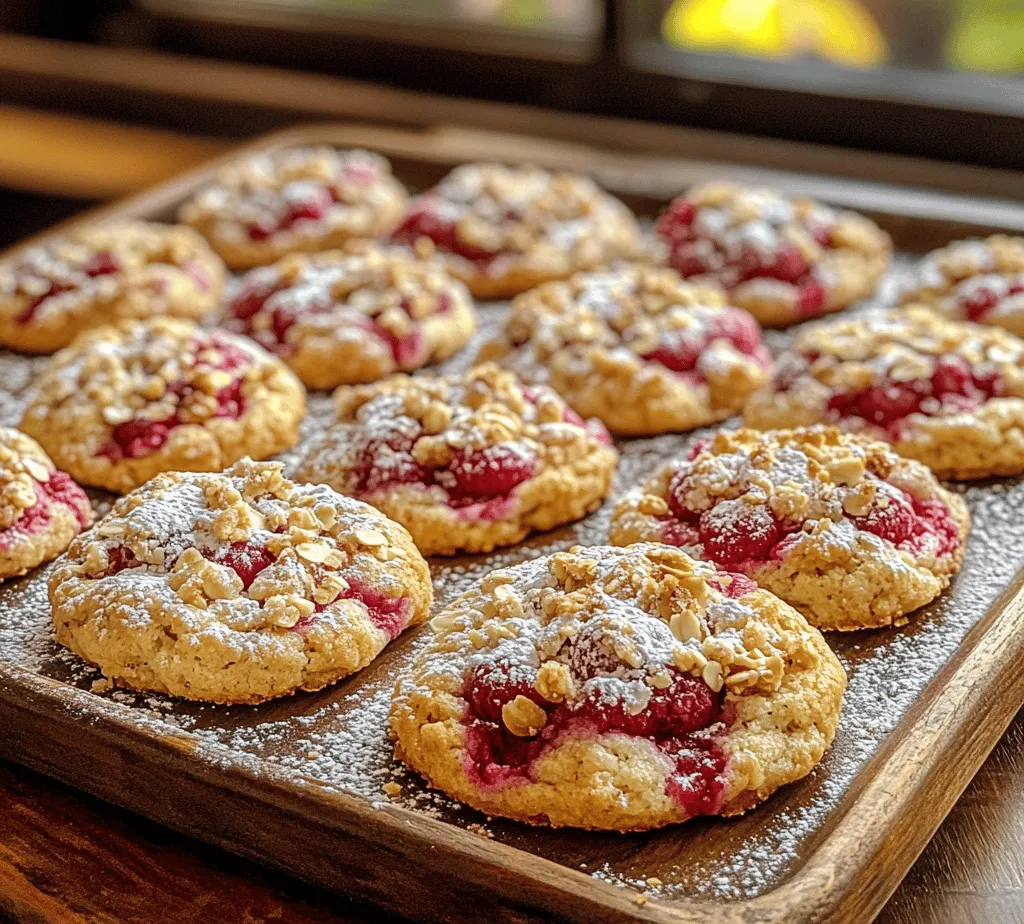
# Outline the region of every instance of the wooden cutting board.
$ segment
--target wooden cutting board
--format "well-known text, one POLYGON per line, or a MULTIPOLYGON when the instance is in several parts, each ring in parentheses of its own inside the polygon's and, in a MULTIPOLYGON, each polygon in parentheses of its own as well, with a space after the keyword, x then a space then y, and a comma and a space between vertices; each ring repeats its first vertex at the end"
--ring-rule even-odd
MULTIPOLYGON (((89 691, 98 675, 53 643, 45 597, 46 568, 0 588, 0 754, 205 840, 410 917, 438 921, 540 921, 555 916, 576 921, 755 922, 860 921, 875 915, 1024 701, 1024 676, 1015 666, 1024 649, 1021 569, 1024 563, 1024 485, 1014 479, 962 488, 975 516, 965 564, 951 591, 901 629, 829 637, 851 675, 836 743, 816 771, 741 819, 697 821, 644 836, 555 831, 486 818, 432 791, 392 759, 385 724, 391 687, 425 639, 426 628, 401 638, 365 671, 330 689, 253 707, 200 706, 153 695, 89 691), (385 795, 388 782, 399 785, 398 795, 385 795)), ((711 164, 628 156, 572 145, 452 129, 425 133, 335 126, 301 130, 258 141, 256 149, 311 141, 372 147, 393 158, 398 175, 414 187, 433 182, 455 163, 482 158, 520 160, 587 171, 647 214, 693 180, 731 172, 711 164)), ((872 213, 893 235, 902 257, 971 232, 1024 227, 1024 208, 1010 203, 751 170, 739 172, 872 213)), ((491 555, 433 562, 437 603, 440 607, 492 568, 578 543, 597 544, 605 539, 611 501, 587 520, 491 555)), ((692 435, 623 441, 614 498, 687 444, 692 435)), ((167 220, 180 200, 207 179, 213 167, 205 167, 102 212, 167 220)), ((44 361, 0 353, 0 423, 17 423, 26 385, 44 361)), ((330 399, 314 395, 306 435, 330 418, 330 399)), ((506 308, 483 304, 480 339, 499 327, 506 308)), ((464 367, 474 345, 447 366, 464 367)), ((786 335, 770 335, 770 344, 781 347, 786 335)), ((99 512, 110 500, 96 494, 99 512)))

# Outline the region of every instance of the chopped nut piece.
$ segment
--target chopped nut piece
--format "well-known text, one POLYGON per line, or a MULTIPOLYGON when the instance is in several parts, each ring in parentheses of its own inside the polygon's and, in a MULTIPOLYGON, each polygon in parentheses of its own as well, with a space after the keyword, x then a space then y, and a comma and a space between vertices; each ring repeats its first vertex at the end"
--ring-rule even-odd
POLYGON ((528 698, 519 694, 516 698, 502 707, 502 720, 511 733, 519 737, 531 737, 537 735, 547 722, 547 713, 539 706, 528 698))

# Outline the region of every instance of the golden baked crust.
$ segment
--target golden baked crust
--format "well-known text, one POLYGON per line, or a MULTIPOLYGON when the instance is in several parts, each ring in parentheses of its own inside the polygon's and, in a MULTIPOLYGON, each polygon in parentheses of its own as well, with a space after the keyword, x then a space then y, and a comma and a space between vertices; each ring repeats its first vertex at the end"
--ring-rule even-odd
POLYGON ((200 235, 188 228, 138 221, 114 221, 84 226, 39 245, 20 251, 0 263, 0 345, 23 352, 51 353, 70 344, 80 332, 120 321, 162 316, 199 320, 217 306, 224 284, 225 268, 200 235))
POLYGON ((354 238, 368 238, 390 233, 401 218, 408 198, 404 188, 392 175, 390 163, 380 155, 361 150, 344 151, 324 146, 291 148, 255 154, 227 164, 219 170, 212 183, 180 207, 178 219, 200 231, 231 268, 238 270, 269 264, 291 252, 315 252, 335 248, 354 238))
POLYGON ((482 299, 506 299, 550 280, 563 279, 578 271, 598 268, 617 260, 637 257, 642 247, 637 221, 625 205, 584 176, 564 172, 554 173, 535 167, 480 163, 458 166, 432 190, 414 198, 394 239, 410 243, 429 237, 443 255, 453 275, 463 280, 475 296, 482 299))
POLYGON ((295 445, 305 409, 305 391, 292 372, 250 340, 220 330, 206 331, 186 321, 156 319, 90 331, 51 359, 34 388, 20 427, 43 444, 59 466, 83 483, 126 493, 163 471, 219 471, 246 455, 262 459, 295 445))
POLYGON ((581 518, 596 509, 609 491, 618 456, 604 427, 597 421, 585 422, 547 387, 527 388, 512 375, 488 363, 462 376, 430 377, 396 376, 372 385, 343 388, 337 391, 338 421, 309 446, 294 475, 300 481, 324 483, 345 494, 360 497, 407 527, 423 554, 481 553, 520 541, 534 530, 546 530, 581 518))
POLYGON ((922 307, 873 311, 801 329, 788 353, 777 359, 774 380, 751 397, 743 412, 746 424, 763 429, 783 428, 824 422, 890 442, 899 454, 925 462, 940 478, 969 479, 1024 473, 1024 341, 1003 330, 964 322, 947 321, 922 307))
POLYGON ((529 383, 550 385, 583 416, 600 418, 612 432, 623 435, 646 435, 686 430, 723 420, 739 412, 748 396, 766 382, 771 364, 757 325, 747 313, 729 306, 719 286, 685 283, 673 270, 642 266, 629 266, 605 272, 577 274, 567 281, 548 283, 515 299, 503 337, 484 345, 478 360, 496 360, 529 383))
POLYGON ((463 347, 476 329, 476 315, 470 295, 463 284, 449 276, 440 260, 421 259, 411 250, 359 240, 340 250, 311 255, 291 254, 272 266, 251 270, 224 312, 224 327, 249 336, 289 365, 309 388, 328 389, 344 384, 371 382, 395 372, 408 372, 448 358, 463 347))
POLYGON ((846 682, 845 672, 820 635, 794 609, 739 575, 729 575, 665 545, 645 544, 627 548, 581 547, 493 572, 431 621, 436 635, 396 686, 390 720, 398 756, 436 787, 482 811, 536 824, 628 831, 654 828, 702 814, 738 815, 811 770, 833 739, 846 682))
POLYGON ((49 591, 57 640, 93 664, 122 686, 217 703, 253 703, 303 690, 317 690, 368 665, 403 629, 426 620, 433 596, 429 570, 405 530, 369 506, 320 486, 297 486, 283 477, 279 463, 255 463, 245 458, 222 474, 165 473, 121 500, 95 528, 74 542, 51 576, 49 591))
POLYGON ((727 288, 730 302, 748 311, 764 326, 782 326, 838 310, 872 294, 889 266, 892 248, 891 238, 872 221, 854 212, 840 211, 806 198, 789 199, 774 190, 748 187, 728 182, 711 182, 694 187, 674 201, 658 221, 658 233, 668 249, 667 262, 687 278, 717 281, 727 288))
POLYGON ((887 444, 841 433, 835 428, 815 427, 795 430, 722 432, 696 445, 688 458, 669 462, 644 485, 626 494, 615 506, 608 540, 617 546, 640 542, 664 542, 681 547, 690 555, 743 573, 799 610, 816 627, 827 630, 851 630, 907 623, 907 615, 940 595, 962 563, 970 518, 963 498, 944 489, 922 463, 897 456, 887 444))
POLYGON ((950 319, 971 321, 1005 328, 1018 336, 1024 335, 1024 236, 994 235, 984 240, 975 239, 958 241, 931 253, 919 264, 900 297, 902 304, 922 304, 950 319))
POLYGON ((87 496, 64 472, 56 471, 51 461, 35 440, 15 429, 0 426, 0 581, 22 574, 55 557, 65 550, 76 535, 92 523, 93 511, 87 496))

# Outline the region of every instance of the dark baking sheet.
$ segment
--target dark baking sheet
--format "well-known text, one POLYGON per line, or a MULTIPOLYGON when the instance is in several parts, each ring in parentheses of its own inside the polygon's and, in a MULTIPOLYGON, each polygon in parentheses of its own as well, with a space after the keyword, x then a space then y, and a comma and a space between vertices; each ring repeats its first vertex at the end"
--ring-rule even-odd
MULTIPOLYGON (((255 707, 199 706, 156 695, 90 691, 99 674, 53 643, 45 595, 48 567, 0 588, 0 740, 13 756, 94 790, 104 788, 51 755, 38 754, 2 703, 22 686, 35 711, 73 711, 84 725, 112 723, 148 741, 170 740, 211 778, 243 775, 257 790, 289 792, 300 800, 312 782, 318 799, 337 800, 339 811, 357 804, 386 831, 411 815, 470 832, 486 844, 484 860, 535 878, 538 895, 521 901, 584 920, 625 913, 645 918, 698 920, 716 909, 742 920, 763 920, 780 913, 792 920, 818 920, 827 908, 879 905, 878 897, 842 898, 844 876, 868 876, 889 836, 908 824, 916 831, 879 881, 881 901, 906 870, 934 828, 1024 698, 1024 689, 1005 688, 984 729, 965 696, 988 694, 981 679, 1019 655, 1021 622, 1010 592, 1024 563, 1024 485, 1015 480, 961 487, 975 520, 963 569, 949 592, 901 629, 828 636, 851 677, 835 744, 817 769, 745 817, 731 821, 701 820, 651 834, 621 835, 540 829, 484 817, 431 790, 393 759, 385 728, 391 687, 430 631, 428 626, 406 634, 365 671, 321 693, 300 695, 255 707), (907 813, 927 778, 941 772, 927 821, 907 813), (519 851, 549 860, 575 875, 556 874, 550 882, 528 868, 519 851), (886 776, 902 781, 888 800, 873 785, 886 776), (818 874, 831 868, 830 894, 818 874), (385 795, 386 783, 398 783, 398 795, 385 795), (955 768, 953 748, 966 748, 955 768), (604 888, 610 883, 629 904, 604 888), (27 676, 55 681, 28 684, 27 676)), ((619 441, 622 457, 612 497, 589 519, 488 556, 437 559, 432 563, 438 608, 491 569, 561 549, 604 542, 613 500, 699 434, 619 441)), ((162 806, 140 804, 131 794, 100 793, 137 809, 341 890, 373 898, 426 918, 463 920, 479 910, 448 905, 409 909, 398 895, 388 901, 386 884, 352 881, 350 856, 342 874, 304 869, 289 845, 248 844, 197 817, 186 823, 162 806)), ((28 383, 45 361, 0 352, 0 424, 17 424, 28 383)), ((507 307, 484 303, 476 341, 442 369, 459 369, 501 324, 507 307)), ((457 858, 473 845, 462 836, 423 835, 417 849, 457 858)), ((330 418, 330 399, 313 394, 306 435, 330 418)), ((179 184, 179 194, 131 212, 168 218, 167 203, 181 197, 195 180, 179 184)), ((432 160, 405 172, 398 173, 412 183, 438 171, 432 160)), ((898 247, 921 242, 921 233, 899 235, 900 220, 890 223, 898 247)), ((460 869, 438 861, 452 879, 437 881, 438 895, 460 878, 460 869)), ((908 225, 941 238, 935 219, 913 219, 908 225)), ((109 499, 95 492, 98 513, 105 512, 109 499)), ((774 349, 784 345, 786 334, 769 334, 774 349)), ((526 912, 505 904, 510 920, 526 912)), ((885 299, 900 268, 881 289, 885 299)))

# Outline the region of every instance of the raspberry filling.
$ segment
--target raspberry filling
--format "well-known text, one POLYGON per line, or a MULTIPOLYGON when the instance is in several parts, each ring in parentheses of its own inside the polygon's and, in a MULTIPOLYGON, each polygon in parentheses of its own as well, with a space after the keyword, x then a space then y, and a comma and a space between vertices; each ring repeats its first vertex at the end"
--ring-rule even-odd
MULTIPOLYGON (((779 520, 766 504, 750 504, 741 499, 721 501, 702 513, 686 507, 685 497, 690 487, 688 469, 679 469, 670 482, 668 500, 671 514, 662 518, 662 541, 671 545, 700 548, 702 558, 732 572, 748 571, 784 557, 802 534, 803 522, 779 520)), ((902 550, 917 555, 926 551, 939 557, 951 554, 961 546, 959 527, 946 505, 939 499, 920 500, 889 483, 868 475, 876 484, 877 492, 873 508, 861 516, 847 515, 855 526, 889 541, 902 550)), ((722 590, 729 595, 741 596, 752 588, 743 574, 731 574, 747 584, 722 586, 722 590)))
MULTIPOLYGON (((466 677, 463 694, 468 706, 462 720, 467 748, 463 764, 469 778, 483 790, 535 780, 535 763, 565 736, 590 737, 611 733, 652 741, 674 766, 666 784, 666 792, 692 816, 716 811, 721 804, 726 758, 715 737, 723 731, 722 693, 714 693, 703 680, 668 667, 672 680, 669 688, 652 690, 646 706, 634 715, 622 703, 592 693, 580 702, 549 703, 534 688, 535 672, 532 667, 516 668, 499 663, 476 666, 466 677), (502 707, 523 695, 545 711, 548 720, 538 735, 525 738, 512 734, 502 721, 502 707)), ((568 665, 578 688, 592 678, 611 675, 623 665, 614 654, 592 634, 581 634, 569 641, 568 665)))
MULTIPOLYGON (((161 420, 133 419, 117 425, 112 429, 111 439, 98 450, 97 454, 115 460, 138 458, 160 449, 166 442, 172 430, 185 423, 177 412, 161 420)), ((242 370, 252 363, 251 357, 243 350, 213 333, 208 341, 193 343, 192 369, 199 365, 199 354, 210 347, 218 350, 222 357, 213 370, 232 372, 242 370)), ((241 375, 215 393, 216 408, 211 419, 239 419, 245 411, 245 399, 242 393, 242 379, 241 375)), ((167 385, 167 392, 184 400, 196 390, 188 379, 180 379, 167 385)))
MULTIPOLYGON (((422 325, 411 318, 411 307, 407 300, 403 300, 399 307, 410 316, 410 331, 400 337, 378 324, 374 319, 334 301, 327 291, 302 299, 280 296, 272 300, 272 296, 290 291, 280 280, 266 281, 256 274, 247 278, 228 308, 233 319, 232 329, 249 337, 274 354, 285 357, 295 351, 296 345, 287 341, 288 332, 301 318, 343 309, 343 317, 339 319, 339 327, 348 324, 360 328, 377 337, 388 347, 396 364, 401 368, 410 369, 423 365, 427 356, 428 346, 422 325), (270 326, 264 329, 257 329, 255 319, 261 313, 270 313, 270 326)), ((438 299, 437 314, 444 314, 452 309, 451 299, 443 293, 438 299)))
MULTIPOLYGON (((759 278, 779 280, 797 287, 796 306, 800 317, 807 318, 821 315, 827 298, 827 291, 812 275, 813 268, 797 247, 786 242, 780 230, 761 220, 773 233, 773 243, 769 247, 762 239, 741 244, 737 250, 725 247, 723 243, 699 232, 693 226, 701 209, 684 197, 677 197, 660 217, 656 225, 656 232, 669 246, 669 264, 685 278, 715 273, 730 290, 743 282, 759 278)), ((833 247, 830 227, 819 224, 809 225, 805 229, 823 248, 833 247)))
POLYGON ((250 238, 256 241, 264 241, 277 231, 292 229, 297 223, 304 221, 319 221, 323 219, 337 199, 334 190, 321 183, 305 180, 296 180, 285 184, 281 191, 282 202, 278 211, 265 213, 247 225, 247 231, 250 238))
POLYGON ((994 275, 978 277, 966 280, 958 285, 955 298, 961 312, 967 320, 979 322, 991 314, 1000 304, 1005 299, 1024 293, 1024 274, 1011 277, 994 275))
MULTIPOLYGON (((425 194, 412 202, 403 221, 393 234, 392 239, 397 243, 412 244, 421 237, 430 238, 438 250, 455 254, 480 265, 487 265, 499 254, 466 241, 459 236, 456 219, 445 214, 449 210, 443 200, 435 194, 425 194)), ((507 211, 505 217, 508 221, 519 220, 522 216, 514 211, 507 211)))
POLYGON ((363 496, 401 484, 419 484, 444 488, 448 505, 468 519, 493 520, 511 513, 514 489, 537 473, 539 461, 535 453, 526 447, 510 442, 478 449, 459 449, 446 467, 423 466, 415 460, 412 450, 422 430, 410 420, 410 426, 393 428, 384 435, 367 439, 358 454, 354 469, 357 480, 357 494, 363 496))
POLYGON ((389 597, 357 578, 345 576, 350 588, 337 599, 357 599, 366 606, 371 623, 386 634, 392 640, 398 637, 407 623, 410 605, 408 598, 402 597, 389 597))
POLYGON ((88 527, 90 504, 84 491, 63 471, 53 470, 47 482, 35 482, 36 503, 24 511, 18 520, 0 532, 0 551, 7 551, 17 539, 37 535, 43 532, 51 522, 54 505, 62 505, 71 511, 75 517, 80 531, 88 527))
POLYGON ((694 328, 665 332, 656 348, 642 357, 646 360, 659 363, 672 371, 696 382, 702 382, 705 376, 697 367, 703 353, 715 342, 722 341, 729 343, 741 354, 752 357, 765 367, 770 363, 770 356, 762 344, 760 326, 748 313, 739 309, 728 309, 714 316, 710 324, 694 328))
MULTIPOLYGON (((50 298, 63 293, 76 290, 80 287, 80 283, 65 279, 49 279, 46 291, 36 295, 16 318, 17 323, 26 324, 32 320, 40 306, 50 298)), ((82 265, 81 270, 87 277, 93 278, 118 272, 120 268, 118 261, 110 251, 99 251, 94 254, 82 265)), ((35 276, 35 271, 28 267, 23 267, 21 271, 35 276)))
POLYGON ((828 399, 827 412, 829 423, 848 418, 858 418, 885 431, 890 440, 899 440, 905 417, 915 413, 927 415, 963 413, 976 409, 992 398, 1002 394, 1002 384, 998 371, 973 368, 957 354, 947 354, 936 358, 934 371, 930 377, 906 381, 896 381, 886 378, 878 383, 859 390, 835 393, 828 399))

